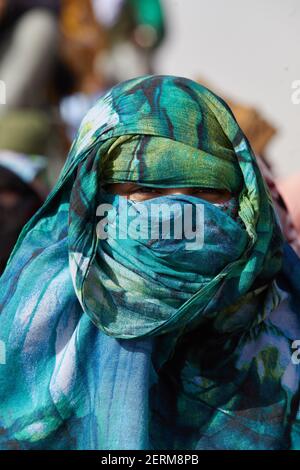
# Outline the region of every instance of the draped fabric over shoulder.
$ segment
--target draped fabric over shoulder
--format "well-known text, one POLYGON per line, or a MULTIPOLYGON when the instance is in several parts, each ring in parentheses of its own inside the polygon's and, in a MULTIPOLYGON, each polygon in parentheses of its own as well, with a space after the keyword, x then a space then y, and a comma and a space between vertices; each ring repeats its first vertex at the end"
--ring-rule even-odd
MULTIPOLYGON (((226 103, 206 88, 185 77, 148 75, 120 83, 98 100, 83 120, 57 184, 43 206, 23 229, 0 283, 0 333, 2 360, 0 366, 0 449, 188 449, 300 449, 299 368, 296 341, 300 339, 300 260, 284 238, 272 199, 249 144, 226 103), (108 201, 113 206, 122 201, 132 210, 138 210, 139 205, 103 191, 102 183, 131 182, 156 187, 196 187, 226 189, 232 193, 234 211, 195 197, 185 195, 157 198, 160 202, 194 205, 200 199, 204 209, 204 245, 192 253, 184 251, 182 239, 149 245, 140 241, 116 239, 98 240, 97 231, 99 205, 108 201)), ((117 213, 116 224, 120 226, 121 213, 117 213)))

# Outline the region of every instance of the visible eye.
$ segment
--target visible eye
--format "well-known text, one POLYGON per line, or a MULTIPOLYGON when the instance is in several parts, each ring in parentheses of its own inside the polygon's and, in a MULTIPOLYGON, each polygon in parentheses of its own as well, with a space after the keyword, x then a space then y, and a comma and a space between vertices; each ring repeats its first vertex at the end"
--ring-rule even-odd
POLYGON ((144 187, 140 187, 133 189, 131 193, 140 193, 145 194, 158 193, 159 191, 159 189, 158 188, 144 187))
POLYGON ((220 194, 221 193, 227 192, 226 190, 213 188, 201 188, 197 187, 192 189, 196 192, 201 192, 216 193, 220 194))
POLYGON ((194 188, 193 192, 193 196, 194 195, 207 200, 210 202, 216 202, 214 203, 228 201, 231 197, 231 193, 227 190, 211 188, 194 188))
POLYGON ((202 192, 215 193, 220 191, 213 188, 194 188, 193 192, 201 193, 202 192))

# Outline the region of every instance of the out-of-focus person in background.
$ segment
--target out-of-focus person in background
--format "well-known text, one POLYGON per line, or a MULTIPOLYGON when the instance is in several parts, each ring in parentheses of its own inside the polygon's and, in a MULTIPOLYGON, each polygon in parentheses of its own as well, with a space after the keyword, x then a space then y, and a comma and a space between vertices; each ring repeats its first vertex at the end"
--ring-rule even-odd
POLYGON ((45 193, 45 188, 42 177, 43 172, 46 166, 46 162, 43 157, 26 155, 8 151, 0 151, 0 257, 0 276, 4 270, 12 250, 23 227, 27 222, 43 204, 45 193))
POLYGON ((148 73, 154 73, 152 61, 155 50, 161 43, 165 34, 165 22, 160 0, 92 0, 96 18, 100 24, 104 27, 107 34, 109 47, 98 56, 99 66, 103 72, 111 81, 116 83, 141 75, 148 73))
POLYGON ((64 62, 68 67, 73 77, 72 92, 80 92, 89 94, 97 92, 105 86, 103 78, 100 74, 96 74, 94 64, 96 56, 106 45, 105 35, 103 30, 96 20, 92 6, 91 0, 62 0, 62 7, 60 19, 60 28, 62 35, 62 40, 60 46, 60 50, 61 56, 64 62))
POLYGON ((153 72, 152 61, 153 53, 164 37, 165 28, 163 11, 159 0, 145 0, 141 1, 131 0, 62 0, 61 29, 63 34, 62 49, 63 56, 73 71, 77 79, 76 85, 77 91, 93 93, 108 87, 121 81, 143 74, 153 72))
MULTIPOLYGON (((22 228, 42 204, 49 190, 48 180, 51 172, 53 173, 52 183, 61 169, 54 171, 55 159, 49 167, 48 160, 50 149, 57 140, 57 129, 54 129, 51 108, 51 97, 50 90, 58 54, 59 36, 58 16, 60 8, 60 0, 0 0, 0 80, 5 84, 5 98, 0 107, 0 271, 1 274, 22 228)), ((53 153, 57 156, 59 146, 57 144, 53 153)))
POLYGON ((0 0, 0 78, 6 85, 6 106, 0 107, 2 113, 12 108, 41 106, 47 103, 47 88, 52 69, 55 63, 59 40, 58 17, 60 0, 0 0))
POLYGON ((39 110, 22 110, 10 111, 0 117, 0 275, 4 269, 12 250, 23 227, 43 203, 49 191, 50 181, 48 159, 46 157, 52 139, 55 134, 51 120, 46 113, 39 110))
POLYGON ((73 92, 61 100, 60 110, 62 118, 68 126, 70 142, 73 139, 81 121, 86 112, 103 93, 114 84, 141 75, 153 73, 152 62, 155 52, 165 36, 165 18, 160 0, 62 0, 61 28, 63 41, 61 47, 62 58, 69 67, 75 77, 73 92))

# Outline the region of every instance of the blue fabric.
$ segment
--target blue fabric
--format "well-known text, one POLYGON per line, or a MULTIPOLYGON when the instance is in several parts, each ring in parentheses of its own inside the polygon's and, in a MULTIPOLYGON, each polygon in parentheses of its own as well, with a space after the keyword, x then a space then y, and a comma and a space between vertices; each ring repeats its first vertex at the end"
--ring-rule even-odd
MULTIPOLYGON (((5 364, 0 364, 0 449, 7 449, 281 449, 300 449, 299 418, 299 364, 293 360, 294 340, 300 339, 300 260, 283 239, 270 197, 248 142, 225 103, 205 88, 185 78, 166 76, 147 76, 120 84, 97 102, 83 122, 59 181, 44 205, 24 228, 0 282, 0 339, 6 350, 5 364), (146 316, 156 268, 152 256, 143 258, 150 265, 142 274, 152 283, 139 290, 138 279, 142 268, 130 269, 136 284, 126 305, 132 309, 127 324, 122 315, 121 295, 128 294, 128 288, 119 295, 111 283, 118 270, 111 270, 110 279, 104 277, 108 272, 100 260, 105 251, 98 250, 96 209, 101 201, 101 162, 120 136, 127 134, 157 136, 190 145, 192 151, 186 154, 188 174, 194 163, 195 150, 203 149, 210 157, 209 172, 218 167, 223 157, 222 147, 230 149, 230 158, 235 155, 242 174, 244 187, 239 195, 241 226, 219 207, 203 202, 213 223, 205 229, 211 242, 207 252, 213 255, 221 246, 225 267, 218 265, 220 258, 210 259, 205 252, 196 254, 199 277, 208 270, 203 288, 188 282, 196 265, 187 262, 190 272, 174 269, 176 276, 183 279, 180 294, 184 303, 177 308, 176 299, 162 297, 157 311, 148 316, 149 324, 138 329, 134 318, 146 316), (100 308, 114 298, 115 309, 100 308), (95 302, 104 285, 106 289, 101 301, 95 302), (226 249, 232 250, 228 264, 226 249), (172 309, 164 309, 166 299, 172 309), (188 124, 183 109, 191 118, 188 124)), ((115 258, 127 265, 136 248, 136 243, 126 245, 128 258, 122 257, 118 239, 115 243, 102 243, 108 256, 113 251, 115 258)), ((147 157, 146 146, 140 154, 140 175, 147 157)), ((204 152, 198 152, 198 164, 206 168, 204 152)), ((181 196, 174 199, 191 203, 193 198, 181 196)), ((166 279, 170 286, 169 264, 166 279)))

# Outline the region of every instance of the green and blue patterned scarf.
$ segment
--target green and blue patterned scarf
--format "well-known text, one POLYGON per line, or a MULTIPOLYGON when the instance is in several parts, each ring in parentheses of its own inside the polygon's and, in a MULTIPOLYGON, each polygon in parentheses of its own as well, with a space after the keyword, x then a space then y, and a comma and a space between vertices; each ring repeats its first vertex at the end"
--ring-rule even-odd
POLYGON ((293 343, 300 338, 299 299, 299 260, 282 236, 270 195, 248 142, 227 105, 206 88, 186 78, 169 76, 147 76, 130 80, 114 87, 94 105, 83 121, 57 185, 44 205, 24 228, 1 280, 0 338, 2 347, 2 363, 0 367, 0 448, 8 449, 299 449, 299 369, 293 343), (113 227, 122 229, 120 205, 138 213, 141 205, 103 191, 102 183, 130 181, 152 187, 198 187, 231 190, 234 211, 193 196, 173 195, 148 200, 143 206, 159 203, 195 206, 200 201, 204 208, 204 242, 201 248, 190 252, 185 249, 184 240, 151 241, 109 236, 113 227), (115 208, 106 240, 99 240, 96 229, 99 221, 96 210, 104 202, 115 208))

